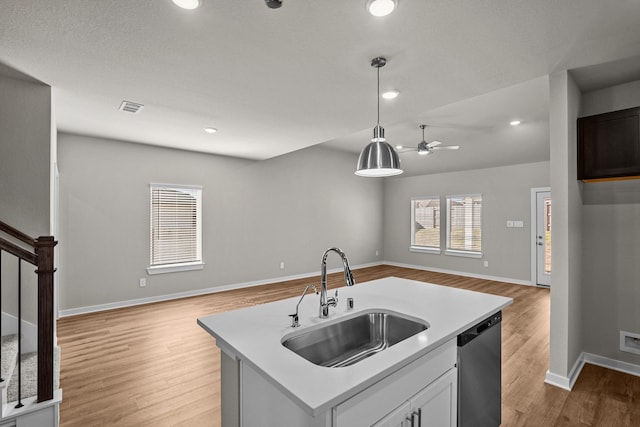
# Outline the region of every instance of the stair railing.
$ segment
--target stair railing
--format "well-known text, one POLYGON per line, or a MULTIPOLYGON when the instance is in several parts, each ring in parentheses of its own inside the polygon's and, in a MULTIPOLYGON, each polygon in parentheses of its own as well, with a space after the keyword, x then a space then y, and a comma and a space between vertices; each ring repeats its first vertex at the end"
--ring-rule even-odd
POLYGON ((37 364, 37 401, 41 402, 53 399, 54 373, 54 278, 54 248, 57 243, 52 236, 41 236, 37 238, 33 238, 1 221, 0 222, 0 231, 13 238, 27 245, 28 250, 0 236, 0 289, 2 284, 2 275, 1 264, 3 251, 15 256, 18 260, 18 341, 19 345, 18 356, 18 407, 22 407, 21 396, 21 360, 21 326, 22 322, 21 303, 22 275, 21 268, 23 260, 37 267, 36 268, 38 293, 37 322, 38 345, 37 364))

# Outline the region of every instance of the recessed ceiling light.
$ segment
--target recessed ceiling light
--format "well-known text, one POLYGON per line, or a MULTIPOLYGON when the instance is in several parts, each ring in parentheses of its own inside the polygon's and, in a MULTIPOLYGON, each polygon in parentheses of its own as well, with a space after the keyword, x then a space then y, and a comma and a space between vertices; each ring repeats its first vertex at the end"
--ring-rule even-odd
POLYGON ((394 99, 399 95, 399 91, 397 90, 390 90, 390 91, 383 92, 381 96, 385 99, 389 100, 394 99))
POLYGON ((207 133, 212 134, 217 132, 218 131, 217 128, 211 127, 205 127, 204 130, 207 133))
POLYGON ((397 6, 397 0, 368 0, 366 4, 366 8, 370 14, 377 17, 381 17, 386 16, 393 12, 397 6))
POLYGON ((517 125, 521 124, 521 121, 520 120, 512 120, 510 123, 511 126, 519 126, 517 125))
POLYGON ((172 0, 174 4, 184 9, 186 9, 190 10, 195 9, 201 6, 202 2, 202 0, 172 0))

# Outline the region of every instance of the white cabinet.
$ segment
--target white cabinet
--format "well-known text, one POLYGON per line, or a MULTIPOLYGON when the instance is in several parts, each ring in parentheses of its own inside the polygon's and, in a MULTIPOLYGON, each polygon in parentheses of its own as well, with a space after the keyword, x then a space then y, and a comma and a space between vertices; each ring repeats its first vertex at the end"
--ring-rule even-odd
POLYGON ((271 427, 293 426, 300 427, 409 427, 446 426, 455 427, 457 410, 457 371, 455 367, 457 347, 453 339, 385 377, 381 380, 314 416, 305 411, 297 402, 247 364, 238 360, 240 384, 236 409, 240 415, 238 425, 235 420, 232 425, 271 427), (413 413, 413 425, 411 421, 413 413))
MULTIPOLYGON (((427 418, 440 420, 452 419, 452 422, 437 424, 425 424, 425 420, 421 425, 455 426, 457 409, 457 371, 455 367, 457 352, 455 339, 453 339, 335 407, 334 427, 370 426, 374 425, 389 426, 411 426, 411 423, 402 424, 403 420, 413 412, 421 408, 423 420, 427 418), (398 410, 409 404, 409 411, 398 410), (402 411, 403 417, 397 413, 402 411)), ((417 414, 414 423, 414 427, 418 426, 417 414)))
POLYGON ((397 408, 374 425, 373 427, 405 427, 405 422, 411 413, 411 405, 408 401, 397 408))
POLYGON ((381 420, 375 423, 373 427, 425 427, 429 426, 446 427, 455 427, 457 423, 456 399, 457 387, 457 369, 454 368, 435 381, 381 420))
POLYGON ((455 427, 457 423, 456 397, 457 393, 457 369, 453 368, 441 377, 428 386, 376 423, 372 427, 426 427, 430 426, 439 427, 455 427))

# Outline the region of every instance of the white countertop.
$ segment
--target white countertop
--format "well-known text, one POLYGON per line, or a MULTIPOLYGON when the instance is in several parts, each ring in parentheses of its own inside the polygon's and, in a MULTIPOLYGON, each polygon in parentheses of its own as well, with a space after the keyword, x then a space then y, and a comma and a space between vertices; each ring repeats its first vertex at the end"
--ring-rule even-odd
MULTIPOLYGON (((289 314, 294 313, 297 297, 200 318, 197 323, 216 338, 217 345, 228 354, 249 364, 311 415, 316 415, 343 401, 448 341, 475 324, 512 303, 511 298, 475 292, 394 277, 390 277, 339 288, 339 302, 337 308, 331 308, 329 319, 318 319, 319 296, 309 293, 300 305, 299 313, 300 327, 292 329, 289 314), (358 312, 372 309, 393 311, 426 321, 430 325, 428 329, 351 366, 335 368, 317 366, 282 345, 283 337, 298 334, 307 330, 338 321, 346 316, 351 317, 358 312), (346 311, 346 303, 348 297, 354 298, 354 310, 346 311)), ((327 295, 332 296, 334 291, 330 290, 327 295)))

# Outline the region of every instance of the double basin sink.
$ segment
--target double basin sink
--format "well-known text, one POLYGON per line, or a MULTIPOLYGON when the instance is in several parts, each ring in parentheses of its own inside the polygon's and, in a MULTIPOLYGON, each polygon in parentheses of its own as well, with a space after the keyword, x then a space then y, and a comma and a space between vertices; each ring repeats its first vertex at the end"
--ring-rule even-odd
POLYGON ((406 317, 401 314, 378 310, 378 311, 365 312, 338 322, 300 333, 287 337, 282 341, 282 345, 307 360, 317 365, 327 367, 343 367, 355 364, 429 328, 428 323, 406 317))

